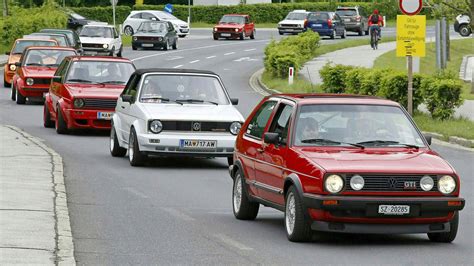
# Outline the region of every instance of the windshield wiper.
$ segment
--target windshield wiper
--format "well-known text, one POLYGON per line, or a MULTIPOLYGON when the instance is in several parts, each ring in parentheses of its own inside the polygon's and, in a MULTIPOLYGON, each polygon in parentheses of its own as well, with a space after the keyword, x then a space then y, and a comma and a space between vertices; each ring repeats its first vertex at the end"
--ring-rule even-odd
POLYGON ((378 140, 377 140, 374 140, 370 141, 358 142, 357 144, 361 145, 368 144, 368 145, 373 144, 374 146, 387 145, 394 145, 403 146, 411 148, 416 148, 416 149, 420 148, 419 146, 411 144, 407 144, 401 143, 397 141, 378 140))
POLYGON ((316 139, 307 139, 300 141, 303 143, 308 143, 323 144, 321 143, 329 144, 333 144, 337 145, 346 144, 363 149, 365 148, 365 146, 358 144, 343 142, 336 141, 332 140, 319 138, 314 138, 316 139))
POLYGON ((126 82, 120 81, 106 81, 102 82, 99 82, 97 83, 103 85, 108 84, 123 84, 126 82))
POLYGON ((141 100, 159 100, 167 102, 173 102, 177 103, 181 105, 183 105, 183 103, 178 101, 174 101, 167 98, 165 98, 158 96, 148 96, 146 97, 141 97, 141 100))
POLYGON ((218 105, 218 103, 210 101, 206 101, 197 99, 186 99, 182 100, 175 100, 181 102, 194 103, 192 102, 201 103, 210 103, 216 105, 218 105))
POLYGON ((26 66, 45 66, 43 64, 37 63, 30 63, 26 64, 26 66))
POLYGON ((93 82, 89 80, 79 79, 70 79, 66 81, 69 82, 73 82, 88 83, 93 83, 93 82))

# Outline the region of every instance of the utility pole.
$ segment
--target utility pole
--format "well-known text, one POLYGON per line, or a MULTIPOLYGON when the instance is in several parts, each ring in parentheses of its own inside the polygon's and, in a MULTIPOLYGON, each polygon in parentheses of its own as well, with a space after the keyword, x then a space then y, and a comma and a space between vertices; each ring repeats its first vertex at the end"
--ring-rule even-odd
POLYGON ((9 16, 8 15, 8 0, 3 0, 3 17, 9 16))

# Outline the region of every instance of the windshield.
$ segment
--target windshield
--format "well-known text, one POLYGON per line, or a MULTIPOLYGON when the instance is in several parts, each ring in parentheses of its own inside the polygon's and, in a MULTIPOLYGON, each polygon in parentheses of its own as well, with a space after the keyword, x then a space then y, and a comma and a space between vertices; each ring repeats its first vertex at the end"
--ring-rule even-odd
POLYGON ((241 16, 223 16, 219 22, 220 23, 229 23, 244 24, 245 22, 245 18, 241 16))
POLYGON ((295 140, 295 146, 321 146, 346 145, 349 143, 362 145, 366 147, 381 147, 407 145, 411 145, 419 147, 425 147, 422 138, 400 107, 389 106, 369 105, 303 105, 296 121, 295 140))
POLYGON ((90 37, 109 38, 113 38, 113 36, 112 29, 109 27, 99 27, 93 26, 95 27, 84 27, 81 32, 80 35, 80 36, 85 37, 90 37))
POLYGON ((329 19, 329 15, 326 13, 312 13, 308 16, 308 20, 313 21, 323 20, 325 21, 329 19))
POLYGON ((73 51, 65 50, 49 50, 45 49, 43 50, 35 49, 33 50, 29 50, 24 61, 24 66, 42 66, 57 67, 62 61, 66 56, 72 56, 77 54, 73 51))
POLYGON ((56 33, 65 34, 67 37, 70 43, 74 44, 75 46, 75 41, 73 33, 69 31, 52 30, 43 30, 40 32, 45 32, 56 33))
POLYGON ((75 19, 86 19, 86 18, 80 15, 75 13, 71 13, 70 16, 75 19))
POLYGON ((56 34, 51 35, 47 33, 40 33, 36 34, 36 33, 29 36, 45 36, 49 37, 49 38, 57 41, 59 46, 67 47, 68 46, 67 37, 63 35, 54 35, 56 34))
POLYGON ((166 24, 169 22, 162 23, 164 22, 156 22, 150 21, 152 22, 145 22, 141 23, 141 24, 137 31, 140 32, 147 32, 162 33, 166 33, 166 24))
POLYGON ((305 20, 307 16, 307 14, 306 13, 296 12, 290 12, 285 19, 286 20, 305 20))
POLYGON ((357 16, 357 12, 354 10, 337 10, 336 13, 337 14, 340 16, 357 16))
POLYGON ((12 50, 12 54, 19 54, 23 53, 26 47, 31 46, 56 46, 56 44, 54 41, 42 40, 19 40, 17 41, 16 41, 14 46, 12 50))
POLYGON ((145 78, 143 82, 140 97, 140 102, 162 103, 175 102, 195 104, 229 104, 227 96, 221 84, 217 78, 212 76, 182 75, 160 75, 150 75, 145 78))
POLYGON ((159 13, 158 11, 158 16, 160 19, 169 20, 177 20, 179 19, 174 16, 166 12, 160 11, 159 13))
POLYGON ((99 61, 76 61, 71 66, 66 79, 66 83, 93 83, 116 84, 126 84, 126 83, 131 75, 135 70, 135 69, 131 63, 121 62, 99 61))

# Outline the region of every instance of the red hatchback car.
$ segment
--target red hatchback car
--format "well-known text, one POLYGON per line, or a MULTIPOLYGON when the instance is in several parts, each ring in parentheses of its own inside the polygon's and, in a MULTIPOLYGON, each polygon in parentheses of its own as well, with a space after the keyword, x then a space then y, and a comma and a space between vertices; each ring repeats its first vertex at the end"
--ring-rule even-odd
POLYGON ((15 65, 17 68, 12 80, 11 99, 18 104, 25 104, 26 100, 34 98, 43 99, 45 93, 47 93, 50 85, 51 79, 59 65, 66 56, 76 55, 76 51, 72 48, 62 47, 41 47, 38 46, 26 48, 19 61, 15 65))
POLYGON ((233 192, 233 211, 237 219, 251 220, 256 218, 260 204, 278 209, 285 213, 285 227, 289 241, 305 241, 310 239, 312 230, 319 231, 350 233, 389 234, 427 233, 430 240, 437 242, 452 242, 458 230, 459 212, 464 206, 464 199, 460 198, 460 179, 451 165, 430 148, 431 139, 423 136, 405 110, 397 103, 380 98, 348 95, 309 95, 287 94, 269 96, 263 99, 246 121, 237 137, 234 158, 234 165, 230 167, 230 174, 234 181, 233 192))
POLYGON ((250 15, 232 14, 224 15, 221 19, 218 24, 214 26, 213 31, 213 36, 214 40, 218 40, 220 38, 228 38, 237 39, 243 40, 245 36, 246 37, 250 37, 250 39, 255 39, 256 32, 254 23, 250 19, 250 15))
POLYGON ((67 133, 71 128, 77 128, 110 129, 111 125, 110 121, 114 112, 117 100, 120 94, 123 90, 130 76, 135 70, 133 63, 128 59, 108 57, 71 56, 73 57, 66 57, 55 73, 48 93, 45 98, 44 112, 43 119, 45 127, 55 127, 58 134, 62 134, 67 133))

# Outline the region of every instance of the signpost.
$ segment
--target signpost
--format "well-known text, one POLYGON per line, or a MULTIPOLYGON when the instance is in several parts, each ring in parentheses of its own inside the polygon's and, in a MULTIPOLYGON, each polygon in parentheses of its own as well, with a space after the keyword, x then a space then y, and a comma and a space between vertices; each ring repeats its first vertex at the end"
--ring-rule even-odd
POLYGON ((289 71, 288 80, 289 85, 292 85, 294 81, 294 67, 289 67, 289 71))
POLYGON ((114 27, 116 26, 115 15, 115 8, 117 4, 118 0, 110 0, 111 4, 112 4, 113 12, 113 23, 114 27))
POLYGON ((425 56, 426 21, 426 17, 417 15, 422 10, 422 0, 399 0, 399 9, 406 15, 397 15, 397 46, 396 53, 398 57, 406 56, 408 67, 408 76, 407 74, 408 82, 408 111, 410 115, 413 115, 413 56, 421 57, 425 56))
POLYGON ((164 11, 169 13, 172 14, 173 12, 173 5, 169 3, 165 5, 164 10, 164 11))

